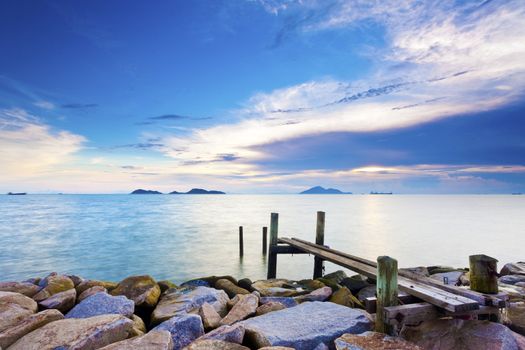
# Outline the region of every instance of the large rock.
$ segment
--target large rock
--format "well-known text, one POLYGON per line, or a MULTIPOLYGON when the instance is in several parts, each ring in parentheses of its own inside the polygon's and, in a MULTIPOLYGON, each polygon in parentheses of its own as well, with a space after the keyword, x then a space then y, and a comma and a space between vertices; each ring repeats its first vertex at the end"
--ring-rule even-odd
POLYGON ((525 337, 514 332, 502 324, 485 321, 471 320, 467 321, 458 319, 439 319, 437 320, 427 321, 415 327, 404 327, 401 332, 400 336, 424 349, 433 350, 455 349, 470 350, 490 349, 493 350, 518 350, 525 349, 525 337))
POLYGON ((339 284, 346 278, 348 277, 346 273, 342 270, 340 270, 324 275, 323 278, 327 280, 331 280, 336 283, 339 284))
POLYGON ((509 275, 525 275, 525 262, 518 262, 514 263, 508 263, 504 265, 500 272, 501 277, 502 276, 509 275))
POLYGON ((188 313, 197 313, 200 307, 206 302, 213 306, 220 315, 225 315, 227 312, 227 304, 229 300, 227 294, 223 291, 212 288, 200 286, 201 287, 186 287, 174 290, 168 290, 161 298, 151 315, 151 321, 153 325, 169 319, 173 316, 188 313))
POLYGON ((0 332, 1 332, 15 325, 27 317, 35 313, 38 307, 35 301, 24 295, 13 292, 0 292, 0 332))
POLYGON ((364 302, 366 298, 373 297, 377 296, 376 295, 376 287, 375 285, 371 285, 360 290, 358 294, 357 293, 357 298, 362 302, 364 302))
POLYGON ((498 279, 498 282, 501 283, 513 285, 517 285, 517 283, 524 282, 525 282, 525 275, 504 275, 498 279))
POLYGON ((223 290, 227 293, 230 298, 234 297, 238 294, 250 294, 250 291, 247 290, 236 285, 229 280, 225 279, 219 279, 215 284, 215 288, 223 290))
POLYGON ((298 290, 295 288, 289 288, 294 282, 284 279, 271 279, 269 280, 263 280, 257 281, 252 284, 252 287, 262 295, 260 296, 268 296, 291 297, 296 296, 304 294, 304 290, 298 290))
POLYGON ((148 275, 144 275, 140 276, 131 276, 121 281, 116 288, 111 291, 110 294, 115 296, 119 295, 123 295, 134 301, 137 307, 144 307, 153 308, 157 303, 161 292, 160 288, 154 279, 148 275))
POLYGON ((181 349, 203 335, 204 335, 204 330, 200 316, 191 314, 184 314, 182 315, 175 316, 157 326, 153 330, 157 331, 160 330, 165 330, 170 332, 174 345, 174 349, 177 350, 181 349))
POLYGON ((354 307, 358 306, 362 308, 364 308, 364 307, 360 300, 355 297, 347 287, 342 287, 334 293, 332 295, 329 300, 331 302, 341 305, 353 308, 354 307))
POLYGON ((113 296, 103 293, 97 293, 85 299, 74 307, 73 309, 66 314, 66 318, 86 318, 99 315, 108 314, 119 314, 129 318, 131 318, 134 312, 134 302, 128 299, 124 296, 113 296))
POLYGON ((132 327, 132 321, 120 315, 102 315, 84 319, 65 319, 52 322, 45 325, 29 333, 10 346, 8 350, 47 350, 58 349, 81 350, 96 349, 127 338, 132 327))
POLYGON ((434 279, 444 284, 456 286, 458 286, 462 285, 461 280, 461 276, 465 275, 465 271, 448 271, 450 272, 446 272, 436 273, 431 275, 430 278, 434 279))
POLYGON ((248 294, 250 295, 245 295, 237 302, 226 316, 219 322, 223 325, 231 325, 239 321, 243 320, 252 315, 254 315, 259 304, 259 298, 252 294, 248 294))
POLYGON ((260 304, 264 304, 272 302, 278 302, 282 304, 286 307, 288 308, 293 307, 298 305, 297 301, 292 297, 261 297, 260 300, 260 304))
POLYGON ((19 293, 11 292, 0 292, 0 304, 15 304, 33 313, 37 311, 38 307, 37 303, 32 299, 26 296, 19 293))
POLYGON ((162 280, 157 282, 161 291, 161 293, 163 293, 168 290, 171 289, 175 289, 179 287, 174 283, 168 280, 162 280))
POLYGON ((360 290, 366 287, 370 286, 370 283, 368 282, 366 277, 361 275, 356 275, 343 279, 340 283, 340 285, 345 287, 349 289, 350 290, 352 294, 356 295, 360 290))
POLYGON ((77 301, 80 302, 88 297, 98 293, 107 293, 107 289, 106 288, 102 286, 96 285, 85 290, 78 296, 77 301))
POLYGON ((294 298, 299 302, 312 301, 324 301, 328 299, 332 294, 332 288, 331 288, 327 286, 323 287, 313 291, 306 295, 302 295, 294 298))
POLYGON ((205 330, 208 331, 216 328, 220 325, 221 317, 217 312, 214 307, 207 303, 204 303, 199 310, 199 316, 201 317, 203 324, 205 330))
POLYGON ((109 291, 117 287, 117 283, 104 281, 94 280, 84 280, 76 286, 77 294, 80 295, 86 290, 92 287, 97 286, 101 286, 105 288, 109 291))
POLYGON ((246 347, 241 345, 220 340, 213 340, 207 339, 209 340, 198 340, 192 343, 183 349, 188 350, 251 350, 246 347))
POLYGON ((206 334, 198 339, 211 339, 227 341, 228 342, 242 344, 245 332, 244 327, 240 324, 236 324, 232 326, 225 325, 218 328, 206 334))
POLYGON ((63 314, 57 310, 46 310, 35 314, 32 314, 24 318, 13 326, 11 326, 2 332, 0 332, 0 349, 5 349, 12 344, 25 335, 42 326, 53 321, 59 320, 64 318, 63 314))
POLYGON ((418 346, 403 339, 398 337, 393 337, 380 333, 368 331, 361 334, 345 334, 335 340, 335 344, 336 350, 384 350, 388 349, 399 350, 423 350, 418 346))
POLYGON ((43 288, 37 293, 32 298, 37 301, 41 301, 50 297, 58 293, 66 291, 75 288, 74 282, 68 277, 63 275, 55 275, 51 274, 39 283, 43 288))
POLYGON ((103 350, 125 350, 136 349, 159 350, 173 350, 174 346, 173 341, 169 332, 160 330, 162 331, 152 331, 144 335, 124 340, 106 346, 100 349, 103 350))
POLYGON ((260 316, 270 312, 278 311, 287 308, 282 303, 278 302, 269 302, 267 303, 260 305, 262 306, 257 307, 255 315, 260 316))
POLYGON ((525 303, 511 303, 510 307, 506 308, 506 315, 507 319, 506 322, 511 329, 516 332, 522 335, 525 335, 525 303))
POLYGON ((140 336, 146 333, 147 329, 145 324, 143 320, 138 316, 134 314, 131 318, 133 322, 133 327, 131 336, 140 336))
POLYGON ((361 310, 353 309, 328 302, 305 302, 295 307, 282 310, 249 319, 241 323, 246 329, 245 341, 257 348, 267 346, 288 346, 300 350, 313 349, 321 343, 329 344, 344 333, 358 334, 370 330, 373 325, 369 315, 361 310))
POLYGON ((0 291, 13 292, 19 293, 25 295, 29 297, 33 297, 41 288, 40 286, 27 282, 0 282, 0 291))
POLYGON ((44 309, 56 309, 63 313, 65 313, 75 306, 76 298, 76 291, 73 287, 73 289, 55 294, 48 298, 39 302, 40 307, 44 309))

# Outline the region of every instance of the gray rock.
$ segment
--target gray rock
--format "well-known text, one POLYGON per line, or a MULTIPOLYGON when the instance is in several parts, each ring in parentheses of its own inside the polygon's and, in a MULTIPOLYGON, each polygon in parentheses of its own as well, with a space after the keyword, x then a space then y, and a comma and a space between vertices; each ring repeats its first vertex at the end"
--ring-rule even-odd
POLYGON ((465 272, 463 271, 449 271, 451 272, 446 272, 431 274, 431 278, 441 282, 441 283, 450 285, 454 286, 461 285, 460 279, 463 274, 464 276, 465 272))
POLYGON ((352 294, 356 295, 360 290, 366 287, 370 286, 370 284, 365 276, 357 275, 356 275, 343 279, 340 283, 340 285, 346 287, 350 290, 352 294))
POLYGON ((153 328, 154 331, 165 330, 170 332, 174 346, 174 350, 178 350, 183 348, 204 334, 204 330, 200 316, 192 314, 184 314, 175 316, 153 328))
POLYGON ((357 295, 357 297, 362 303, 366 298, 371 297, 375 297, 376 295, 376 287, 375 285, 371 285, 371 286, 361 289, 357 295))
POLYGON ((525 262, 518 262, 514 263, 509 263, 505 264, 503 268, 501 269, 500 274, 501 276, 508 275, 525 275, 525 262))
POLYGON ((293 307, 298 305, 297 301, 292 297, 261 297, 260 300, 260 304, 264 304, 272 302, 276 302, 280 303, 286 307, 288 308, 293 307))
POLYGON ((111 296, 105 293, 97 293, 85 299, 74 307, 73 309, 66 314, 65 318, 86 318, 99 315, 110 314, 119 314, 131 318, 134 311, 134 302, 128 299, 124 296, 111 296))
POLYGON ((326 279, 334 281, 336 283, 340 284, 340 282, 344 279, 348 277, 346 273, 342 270, 340 270, 324 275, 323 278, 326 279))
POLYGON ((107 293, 107 289, 105 287, 98 285, 91 287, 82 292, 78 297, 78 302, 80 302, 88 297, 98 293, 107 293))
POLYGON ((230 311, 221 321, 221 325, 231 325, 237 322, 245 319, 250 316, 254 315, 259 304, 259 298, 251 293, 247 295, 240 295, 240 299, 233 307, 230 311))
POLYGON ((502 283, 513 285, 517 285, 516 284, 521 282, 525 282, 525 275, 505 275, 499 278, 499 282, 502 283))
POLYGON ((288 346, 300 350, 313 349, 321 343, 330 344, 338 337, 345 333, 352 333, 357 334, 370 330, 373 325, 369 314, 361 310, 353 309, 328 302, 305 302, 295 307, 273 312, 246 320, 241 323, 246 328, 245 341, 257 348, 267 346, 288 346))
POLYGON ((309 293, 309 294, 296 297, 295 298, 298 302, 313 301, 324 301, 329 299, 332 294, 332 289, 329 287, 322 287, 309 293))
POLYGON ((201 317, 203 324, 205 330, 208 331, 216 328, 220 325, 221 317, 217 312, 214 307, 207 303, 204 303, 199 310, 199 316, 201 317))
POLYGON ((109 345, 102 348, 99 350, 125 350, 136 349, 159 350, 172 350, 174 347, 173 341, 171 335, 168 331, 152 331, 147 334, 120 341, 109 345))
POLYGON ((263 304, 256 309, 256 313, 255 314, 256 316, 260 316, 270 312, 281 310, 286 308, 284 305, 278 302, 270 302, 263 304))
POLYGON ((46 299, 39 302, 40 307, 44 309, 56 309, 63 313, 65 313, 71 309, 75 305, 76 299, 76 291, 74 288, 63 292, 60 292, 46 299))
POLYGON ((232 326, 225 325, 218 328, 206 334, 198 339, 213 339, 226 341, 232 343, 242 344, 245 332, 244 327, 240 324, 236 324, 232 326))

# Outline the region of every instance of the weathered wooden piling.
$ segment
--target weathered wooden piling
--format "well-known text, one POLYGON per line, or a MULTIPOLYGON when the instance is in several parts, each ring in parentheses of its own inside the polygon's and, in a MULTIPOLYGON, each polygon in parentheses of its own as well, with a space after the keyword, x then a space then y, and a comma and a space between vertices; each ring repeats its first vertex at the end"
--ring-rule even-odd
POLYGON ((481 254, 479 255, 473 255, 469 257, 470 273, 470 288, 475 291, 490 294, 498 294, 498 285, 497 262, 499 261, 486 255, 481 254))
POLYGON ((268 264, 267 279, 271 279, 276 278, 277 262, 277 252, 276 252, 278 237, 278 223, 279 213, 271 213, 270 234, 270 238, 269 255, 268 264))
POLYGON ((262 251, 263 255, 266 255, 267 253, 267 230, 268 230, 266 226, 264 226, 262 232, 262 251))
MULTIPOLYGON (((325 217, 325 212, 319 211, 317 212, 316 235, 316 239, 315 243, 319 245, 324 245, 324 239, 325 217)), ((314 257, 314 268, 313 277, 314 279, 319 278, 323 276, 324 260, 318 257, 314 257)))
POLYGON ((239 226, 239 253, 240 257, 243 257, 244 250, 243 247, 243 226, 239 226))
POLYGON ((386 321, 385 307, 397 305, 397 299, 398 291, 397 285, 398 265, 397 260, 387 256, 381 256, 377 258, 377 280, 376 284, 377 304, 375 327, 375 331, 390 334, 392 333, 392 328, 386 321))

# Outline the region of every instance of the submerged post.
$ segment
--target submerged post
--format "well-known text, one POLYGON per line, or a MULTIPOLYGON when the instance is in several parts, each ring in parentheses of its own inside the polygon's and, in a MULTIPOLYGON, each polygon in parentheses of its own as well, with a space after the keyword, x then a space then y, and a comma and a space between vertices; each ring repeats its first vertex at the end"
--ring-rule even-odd
POLYGON ((276 250, 278 235, 278 221, 279 213, 271 213, 270 236, 269 256, 268 263, 267 279, 271 279, 276 278, 277 262, 277 255, 276 250))
POLYGON ((384 307, 393 306, 397 305, 397 285, 398 265, 396 260, 387 256, 381 256, 377 258, 377 283, 376 287, 377 301, 377 306, 375 324, 375 331, 390 334, 392 333, 392 327, 385 322, 385 312, 384 307))
POLYGON ((488 256, 482 254, 478 255, 473 255, 469 257, 470 273, 470 289, 481 293, 496 294, 498 293, 498 285, 497 264, 498 260, 488 256))
MULTIPOLYGON (((324 245, 324 237, 325 217, 325 213, 321 211, 318 211, 317 214, 316 235, 316 239, 315 243, 319 245, 324 245)), ((316 257, 314 257, 314 268, 313 277, 314 279, 319 278, 323 276, 323 259, 316 257)))
POLYGON ((241 226, 239 226, 239 254, 241 258, 243 255, 243 227, 241 226))
POLYGON ((262 251, 263 255, 266 255, 267 253, 267 226, 263 227, 262 236, 262 251))

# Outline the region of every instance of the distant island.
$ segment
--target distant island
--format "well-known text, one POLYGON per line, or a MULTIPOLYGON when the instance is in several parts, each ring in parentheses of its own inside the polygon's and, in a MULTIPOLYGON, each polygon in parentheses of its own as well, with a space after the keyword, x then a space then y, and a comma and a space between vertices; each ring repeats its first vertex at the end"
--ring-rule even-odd
POLYGON ((352 192, 343 192, 340 190, 332 188, 328 188, 326 189, 321 186, 316 186, 306 190, 299 193, 302 194, 352 194, 352 192))
POLYGON ((148 190, 141 189, 137 189, 130 193, 133 194, 162 194, 162 193, 158 191, 148 190))
POLYGON ((24 192, 16 193, 10 192, 6 194, 9 195, 26 195, 28 194, 24 192))
POLYGON ((392 192, 383 192, 371 191, 370 194, 373 195, 391 195, 394 193, 392 192))
MULTIPOLYGON (((225 194, 225 192, 213 190, 207 190, 198 188, 194 188, 187 192, 183 192, 173 191, 168 194, 225 194)), ((138 189, 130 193, 131 194, 163 194, 162 192, 150 190, 138 189)))

